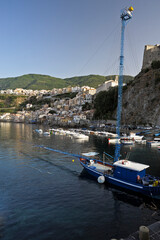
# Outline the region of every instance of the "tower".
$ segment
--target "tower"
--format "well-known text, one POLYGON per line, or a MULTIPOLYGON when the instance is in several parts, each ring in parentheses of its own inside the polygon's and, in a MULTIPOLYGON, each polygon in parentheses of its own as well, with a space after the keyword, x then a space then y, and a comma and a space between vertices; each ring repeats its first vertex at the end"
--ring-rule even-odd
POLYGON ((146 45, 144 50, 143 61, 142 69, 148 68, 150 67, 152 62, 155 61, 160 61, 160 45, 156 44, 158 45, 146 45))

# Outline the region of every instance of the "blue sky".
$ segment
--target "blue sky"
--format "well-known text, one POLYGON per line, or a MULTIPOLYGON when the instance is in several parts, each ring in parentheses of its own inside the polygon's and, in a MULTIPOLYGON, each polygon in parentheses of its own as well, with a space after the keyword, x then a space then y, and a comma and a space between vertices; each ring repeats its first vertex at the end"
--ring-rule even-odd
POLYGON ((159 13, 160 5, 160 0, 65 0, 1 0, 0 5, 0 78, 5 77, 12 77, 30 73, 44 74, 63 78, 93 74, 105 75, 114 74, 118 74, 119 66, 120 44, 120 31, 121 27, 120 14, 121 9, 132 5, 134 8, 133 17, 126 27, 125 36, 125 46, 124 50, 125 60, 124 74, 135 76, 141 69, 143 56, 144 46, 148 44, 153 45, 160 43, 160 17, 159 13))

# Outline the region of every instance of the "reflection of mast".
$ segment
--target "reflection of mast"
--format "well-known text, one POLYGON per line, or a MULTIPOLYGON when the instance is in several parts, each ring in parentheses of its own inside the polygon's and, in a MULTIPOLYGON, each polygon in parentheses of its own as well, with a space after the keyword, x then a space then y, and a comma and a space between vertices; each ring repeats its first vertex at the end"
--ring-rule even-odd
POLYGON ((119 75, 118 92, 118 98, 117 115, 117 123, 116 127, 117 141, 115 152, 115 157, 114 161, 117 161, 119 159, 120 155, 120 144, 118 144, 118 140, 120 137, 120 130, 121 118, 122 100, 122 95, 123 77, 123 71, 124 53, 124 34, 125 26, 132 17, 132 13, 133 9, 134 8, 130 7, 127 9, 123 9, 122 12, 121 17, 122 21, 121 34, 121 45, 120 60, 119 75))

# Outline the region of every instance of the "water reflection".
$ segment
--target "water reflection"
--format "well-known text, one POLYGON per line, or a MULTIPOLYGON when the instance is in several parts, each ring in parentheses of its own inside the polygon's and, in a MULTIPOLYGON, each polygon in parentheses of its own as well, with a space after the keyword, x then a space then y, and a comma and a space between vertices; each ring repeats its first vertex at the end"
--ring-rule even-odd
POLYGON ((25 139, 26 140, 32 140, 33 136, 32 127, 32 125, 28 125, 15 123, 4 122, 0 122, 1 132, 1 138, 6 139, 4 140, 10 139, 14 139, 18 141, 19 140, 25 139))
MULTIPOLYGON (((88 142, 78 142, 68 136, 56 135, 51 135, 50 137, 40 136, 34 131, 37 126, 32 125, 5 123, 0 123, 0 139, 1 143, 0 148, 0 215, 6 220, 4 221, 5 228, 3 240, 24 239, 37 240, 54 239, 59 240, 66 239, 89 240, 87 239, 98 240, 111 239, 112 237, 121 238, 127 236, 138 229, 139 225, 149 224, 153 221, 152 214, 156 211, 148 206, 151 204, 141 197, 133 195, 107 185, 101 185, 87 175, 77 160, 70 157, 35 147, 41 145, 64 151, 81 154, 82 152, 93 151, 98 152, 102 155, 104 150, 112 155, 114 155, 115 145, 108 145, 106 138, 91 136, 88 142)), ((122 154, 126 155, 126 152, 131 151, 130 156, 132 160, 150 164, 153 173, 160 174, 160 155, 158 151, 142 146, 138 145, 131 149, 122 147, 122 154)), ((49 130, 45 126, 43 130, 49 130)), ((158 217, 158 214, 153 216, 158 217)))

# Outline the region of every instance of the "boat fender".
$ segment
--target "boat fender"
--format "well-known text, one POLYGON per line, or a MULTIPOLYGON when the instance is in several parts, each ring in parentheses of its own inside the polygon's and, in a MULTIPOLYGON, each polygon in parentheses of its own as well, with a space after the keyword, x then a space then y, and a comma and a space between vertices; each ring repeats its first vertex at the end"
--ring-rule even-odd
POLYGON ((90 165, 93 165, 94 163, 94 161, 92 160, 90 160, 90 165))
POLYGON ((105 177, 103 176, 99 176, 97 180, 99 184, 100 183, 101 184, 105 182, 105 177))

